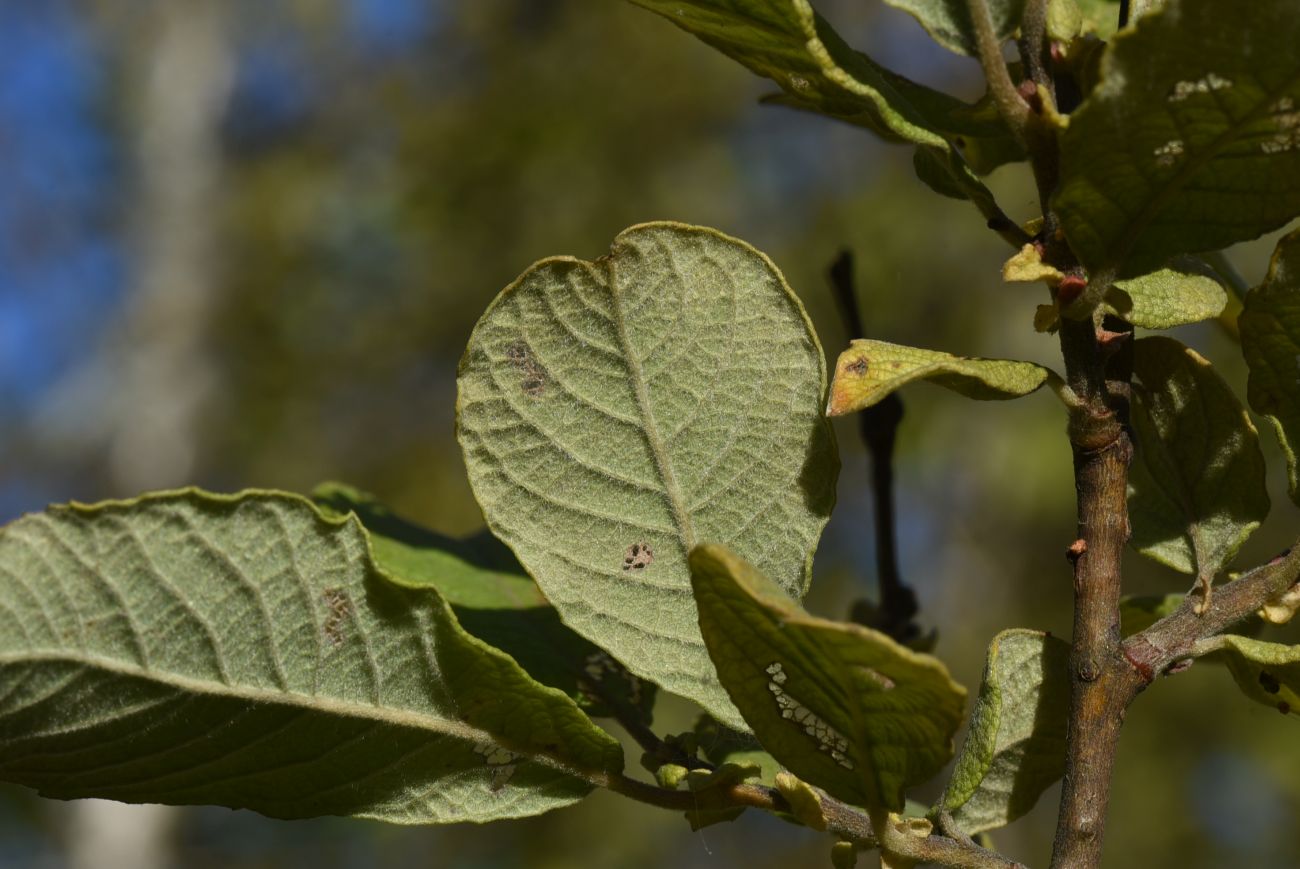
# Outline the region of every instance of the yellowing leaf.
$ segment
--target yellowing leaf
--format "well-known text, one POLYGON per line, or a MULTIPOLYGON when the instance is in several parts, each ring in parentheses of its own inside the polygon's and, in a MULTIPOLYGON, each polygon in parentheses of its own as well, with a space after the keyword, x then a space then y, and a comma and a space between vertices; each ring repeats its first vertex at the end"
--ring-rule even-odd
POLYGON ((691 550, 691 568, 703 635, 722 683, 765 748, 797 777, 817 784, 833 796, 854 803, 902 810, 905 789, 933 777, 952 755, 952 736, 960 721, 966 693, 935 657, 910 651, 880 632, 810 616, 776 584, 727 548, 709 544, 691 550))
POLYGON ((871 406, 905 384, 918 380, 929 380, 968 397, 981 400, 1004 400, 1032 393, 1043 384, 1048 375, 1048 370, 1033 363, 957 356, 939 351, 921 349, 874 340, 855 340, 840 356, 837 362, 827 413, 831 416, 838 416, 871 406))

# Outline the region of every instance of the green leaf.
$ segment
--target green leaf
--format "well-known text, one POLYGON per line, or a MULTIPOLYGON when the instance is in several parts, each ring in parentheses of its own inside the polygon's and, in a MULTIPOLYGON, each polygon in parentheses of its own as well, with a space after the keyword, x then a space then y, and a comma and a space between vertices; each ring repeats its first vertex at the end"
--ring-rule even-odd
POLYGON ((288 818, 337 813, 412 824, 528 816, 573 802, 622 767, 621 749, 563 694, 534 682, 509 657, 465 633, 436 591, 400 588, 376 564, 357 521, 329 519, 303 498, 269 491, 220 496, 187 489, 121 502, 55 507, 0 528, 0 777, 60 798, 94 796, 130 802, 212 803, 288 818))
POLYGON ((1203 357, 1173 339, 1155 335, 1135 342, 1132 423, 1137 449, 1130 477, 1129 504, 1133 545, 1138 551, 1177 570, 1195 575, 1207 587, 1268 513, 1269 500, 1265 487, 1265 468, 1256 430, 1238 399, 1203 357))
POLYGON ((1186 597, 1182 592, 1163 595, 1136 595, 1122 597, 1120 601, 1121 635, 1127 637, 1144 630, 1175 611, 1181 606, 1186 597))
POLYGON ((1104 40, 1111 39, 1118 28, 1119 13, 1120 5, 1119 0, 1074 0, 1081 16, 1081 30, 1083 34, 1092 34, 1104 40))
POLYGON ((864 126, 890 141, 904 141, 948 149, 947 133, 997 132, 1001 124, 990 122, 976 126, 961 121, 968 104, 897 75, 850 48, 806 0, 631 0, 634 4, 653 11, 750 69, 780 85, 787 97, 779 101, 864 126))
MULTIPOLYGON (((941 45, 954 52, 978 57, 979 52, 968 0, 885 0, 888 4, 913 15, 932 37, 941 45)), ((1024 12, 1025 0, 987 0, 996 36, 1001 41, 1005 41, 1017 30, 1024 12)))
POLYGON ((849 349, 840 354, 836 367, 827 412, 832 417, 868 408, 903 385, 918 380, 929 380, 970 398, 981 400, 1005 400, 1032 393, 1046 381, 1048 370, 1033 363, 957 356, 948 353, 893 344, 881 341, 860 339, 852 341, 849 349))
POLYGON ((1063 776, 1069 691, 1069 643, 1039 631, 1016 629, 1001 632, 991 643, 983 679, 967 736, 941 803, 965 833, 973 834, 1007 825, 1030 810, 1044 790, 1063 776))
POLYGON ((759 771, 758 779, 765 784, 774 785, 776 774, 781 771, 780 764, 764 750, 751 733, 730 728, 708 715, 701 715, 696 721, 693 732, 700 750, 711 763, 720 766, 726 763, 757 766, 759 771))
POLYGON ((691 569, 703 633, 723 684, 764 747, 793 774, 845 801, 898 811, 904 807, 904 789, 933 777, 952 756, 952 736, 960 722, 966 694, 935 657, 910 651, 878 631, 810 616, 779 586, 725 547, 707 544, 691 551, 691 569))
POLYGON ((1270 419, 1287 459, 1290 496, 1295 503, 1300 504, 1300 466, 1297 462, 1296 446, 1300 441, 1300 230, 1283 238, 1276 247, 1267 277, 1261 286, 1246 294, 1244 311, 1238 319, 1243 353, 1249 369, 1247 398, 1252 408, 1270 419))
POLYGON ((1274 2, 1223 4, 1171 0, 1164 9, 1145 16, 1110 42, 1102 64, 1102 81, 1074 113, 1061 137, 1061 184, 1053 201, 1071 246, 1088 270, 1119 268, 1128 276, 1156 268, 1171 254, 1219 249, 1281 226, 1300 212, 1300 56, 1300 16, 1291 4, 1274 2))
POLYGON ((1300 646, 1291 646, 1257 640, 1234 635, 1223 635, 1215 641, 1220 649, 1207 657, 1224 662, 1237 685, 1248 698, 1286 714, 1300 714, 1300 646))
POLYGON ((697 702, 731 726, 744 727, 717 680, 701 638, 690 586, 687 552, 700 539, 720 540, 748 553, 790 593, 801 597, 807 586, 812 552, 832 506, 838 462, 829 426, 820 411, 826 378, 822 351, 804 311, 771 261, 744 243, 707 229, 669 223, 636 226, 617 236, 610 254, 593 263, 562 257, 537 263, 501 294, 479 321, 461 364, 458 429, 471 482, 491 528, 516 554, 569 625, 607 650, 633 672, 697 702))
POLYGON ((322 511, 340 517, 354 514, 368 532, 372 551, 379 566, 400 584, 416 588, 434 587, 451 606, 461 626, 476 637, 512 656, 537 682, 566 692, 588 715, 625 717, 651 723, 656 687, 627 672, 609 654, 565 626, 532 579, 525 574, 511 550, 486 531, 464 540, 454 540, 399 518, 371 496, 339 483, 326 483, 316 489, 312 496, 322 511))
POLYGON ((1107 303, 1113 312, 1135 326, 1153 329, 1166 329, 1214 318, 1224 310, 1228 301, 1227 293, 1218 280, 1185 268, 1166 268, 1138 277, 1116 282, 1107 295, 1107 303))

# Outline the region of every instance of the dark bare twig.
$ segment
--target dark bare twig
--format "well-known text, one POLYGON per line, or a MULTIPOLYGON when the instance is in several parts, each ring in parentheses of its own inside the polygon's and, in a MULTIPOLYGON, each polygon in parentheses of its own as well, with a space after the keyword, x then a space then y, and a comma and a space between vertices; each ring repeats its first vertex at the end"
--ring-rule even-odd
MULTIPOLYGON (((874 518, 879 601, 879 608, 873 613, 864 613, 865 607, 855 607, 854 619, 904 642, 915 639, 920 632, 913 620, 918 610, 915 594, 902 580, 898 564, 895 504, 893 494, 893 460, 897 431, 903 416, 903 404, 895 392, 878 403, 859 412, 859 430, 869 456, 874 518)), ((857 297, 852 252, 846 249, 842 251, 829 269, 829 279, 849 338, 864 337, 865 332, 857 297)))

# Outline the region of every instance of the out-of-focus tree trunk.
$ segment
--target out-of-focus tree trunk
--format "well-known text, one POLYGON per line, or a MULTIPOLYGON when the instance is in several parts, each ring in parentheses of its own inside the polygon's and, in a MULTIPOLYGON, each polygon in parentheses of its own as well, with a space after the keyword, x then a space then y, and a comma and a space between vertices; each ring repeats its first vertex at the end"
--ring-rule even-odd
MULTIPOLYGON (((217 225, 219 181, 221 172, 220 125, 228 100, 233 72, 225 0, 187 0, 152 5, 134 14, 146 28, 137 42, 138 65, 132 71, 135 184, 132 231, 134 281, 114 336, 94 364, 96 371, 78 379, 84 385, 66 394, 92 434, 80 446, 107 456, 110 486, 123 494, 190 483, 199 447, 198 414, 215 385, 215 374, 205 347, 205 326, 218 284, 217 225)), ((177 810, 159 806, 133 806, 90 800, 75 804, 68 831, 71 869, 122 867, 160 869, 168 865, 177 810)))

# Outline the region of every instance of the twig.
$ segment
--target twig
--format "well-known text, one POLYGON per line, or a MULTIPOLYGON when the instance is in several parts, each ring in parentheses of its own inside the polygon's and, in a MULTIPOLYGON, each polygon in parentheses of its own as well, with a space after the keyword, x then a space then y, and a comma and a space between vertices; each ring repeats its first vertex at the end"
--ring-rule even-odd
MULTIPOLYGON (((895 507, 893 493, 893 458, 897 431, 903 416, 903 405, 897 393, 891 393, 879 402, 859 413, 859 429, 869 457, 875 531, 877 572, 880 605, 872 626, 901 641, 913 638, 918 631, 913 620, 918 610, 916 595, 902 580, 898 564, 895 507)), ((827 273, 846 329, 851 339, 866 336, 857 297, 852 252, 846 249, 841 252, 827 273)))
POLYGON ((1027 128, 1030 122, 1030 109, 1011 80, 986 0, 966 0, 975 31, 979 59, 993 100, 1000 114, 1018 142, 1024 146, 1027 142, 1027 128))

